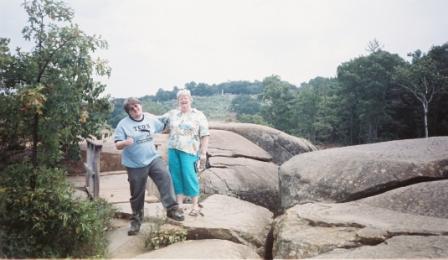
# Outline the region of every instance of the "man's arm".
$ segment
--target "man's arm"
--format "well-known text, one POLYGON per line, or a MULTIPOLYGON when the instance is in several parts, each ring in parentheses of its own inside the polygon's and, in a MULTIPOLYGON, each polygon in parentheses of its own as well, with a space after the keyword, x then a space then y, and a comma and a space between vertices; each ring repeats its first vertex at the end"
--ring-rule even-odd
POLYGON ((125 129, 122 127, 121 122, 117 125, 114 135, 114 139, 115 145, 117 150, 121 150, 128 146, 133 144, 134 142, 133 138, 127 134, 125 129))
POLYGON ((121 150, 134 143, 134 139, 132 137, 128 137, 126 140, 118 141, 115 142, 115 145, 117 150, 121 150))

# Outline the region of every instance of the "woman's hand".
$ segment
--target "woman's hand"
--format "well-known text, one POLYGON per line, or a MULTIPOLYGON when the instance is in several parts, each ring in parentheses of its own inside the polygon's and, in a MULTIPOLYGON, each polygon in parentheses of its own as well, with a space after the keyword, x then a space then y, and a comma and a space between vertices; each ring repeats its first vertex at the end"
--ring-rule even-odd
POLYGON ((206 168, 206 158, 207 160, 206 154, 201 154, 200 157, 198 170, 201 171, 205 170, 206 168))

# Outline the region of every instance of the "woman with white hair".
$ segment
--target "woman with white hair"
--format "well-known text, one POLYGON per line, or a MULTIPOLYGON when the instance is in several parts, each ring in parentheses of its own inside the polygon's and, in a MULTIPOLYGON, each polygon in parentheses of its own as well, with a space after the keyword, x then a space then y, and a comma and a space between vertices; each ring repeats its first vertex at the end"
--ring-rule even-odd
POLYGON ((199 199, 200 189, 197 168, 201 170, 205 169, 206 155, 208 146, 209 136, 208 122, 204 114, 200 111, 192 107, 192 97, 190 91, 186 89, 180 89, 177 94, 177 98, 178 108, 172 110, 161 116, 170 132, 168 143, 168 156, 169 168, 172 178, 176 195, 176 199, 181 207, 186 197, 192 197, 192 207, 189 214, 191 216, 197 216, 200 214, 199 199), (199 163, 199 167, 195 166, 199 163))

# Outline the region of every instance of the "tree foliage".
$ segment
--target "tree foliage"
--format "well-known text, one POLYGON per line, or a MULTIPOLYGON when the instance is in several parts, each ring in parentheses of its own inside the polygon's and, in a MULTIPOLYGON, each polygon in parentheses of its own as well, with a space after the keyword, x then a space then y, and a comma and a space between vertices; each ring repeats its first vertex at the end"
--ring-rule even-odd
POLYGON ((230 110, 235 113, 240 114, 253 115, 259 113, 261 110, 261 106, 257 99, 251 96, 247 95, 237 95, 232 101, 230 110))
MULTIPOLYGON (((259 96, 259 101, 263 107, 262 112, 251 116, 262 115, 263 119, 267 124, 291 134, 304 137, 314 142, 321 143, 334 143, 349 145, 407 138, 425 137, 423 107, 417 96, 422 100, 428 99, 427 106, 428 131, 429 135, 448 135, 448 129, 448 80, 448 44, 433 47, 427 54, 423 54, 419 51, 413 52, 413 62, 407 62, 396 54, 381 50, 379 42, 370 42, 368 55, 359 57, 343 63, 337 69, 337 78, 327 78, 317 77, 301 85, 297 88, 275 76, 268 77, 263 80, 263 91, 259 96)), ((245 105, 241 102, 239 110, 243 110, 245 105)))
POLYGON ((337 73, 340 89, 339 87, 340 106, 342 115, 341 122, 343 127, 338 131, 344 139, 344 143, 356 144, 361 143, 366 143, 384 140, 380 130, 389 123, 388 111, 388 104, 390 104, 390 91, 393 87, 392 74, 396 67, 404 64, 404 60, 397 55, 379 50, 366 56, 357 58, 351 61, 344 63, 338 67, 337 73))
POLYGON ((437 95, 444 91, 445 91, 448 77, 443 74, 443 67, 440 71, 435 62, 429 55, 423 55, 419 50, 409 55, 412 57, 412 63, 404 65, 396 69, 395 78, 399 85, 414 96, 417 99, 421 106, 424 133, 425 138, 429 136, 428 121, 428 114, 430 109, 430 105, 437 95))
MULTIPOLYGON (((185 84, 186 89, 190 90, 191 94, 195 96, 208 96, 228 94, 239 95, 253 95, 261 93, 263 88, 261 82, 257 81, 253 82, 245 81, 232 81, 216 84, 211 85, 204 83, 197 83, 193 81, 185 84)), ((159 89, 153 99, 158 102, 165 101, 176 99, 176 94, 179 89, 176 85, 171 91, 167 90, 159 89)))
POLYGON ((103 123, 110 106, 109 102, 107 97, 100 97, 106 86, 94 80, 95 76, 110 76, 110 69, 105 61, 91 55, 98 49, 107 47, 107 43, 98 36, 90 36, 84 33, 73 21, 74 12, 61 1, 45 0, 24 1, 23 5, 28 15, 28 21, 22 32, 25 39, 33 43, 31 51, 23 51, 19 49, 14 56, 8 52, 6 40, 0 40, 0 83, 1 107, 0 111, 3 122, 0 132, 2 144, 1 150, 7 156, 6 161, 12 159, 10 155, 18 151, 20 145, 23 151, 28 143, 32 145, 31 160, 35 166, 39 164, 54 165, 65 156, 77 156, 79 139, 94 134, 103 123), (5 126, 16 126, 11 128, 5 126))
POLYGON ((281 80, 279 76, 274 75, 266 78, 263 81, 263 92, 259 95, 262 102, 262 111, 261 113, 263 117, 269 124, 278 129, 289 133, 294 127, 293 110, 294 102, 294 98, 297 88, 289 83, 281 80))
POLYGON ((314 78, 307 83, 303 83, 298 90, 294 107, 294 117, 297 130, 295 130, 294 134, 305 137, 313 142, 326 142, 334 139, 336 134, 337 119, 338 107, 336 101, 338 100, 336 96, 337 82, 335 79, 329 79, 321 77, 314 78))
POLYGON ((15 54, 10 52, 8 39, 0 39, 0 151, 1 157, 0 166, 0 257, 27 258, 72 257, 103 257, 108 244, 105 235, 106 221, 112 217, 113 211, 104 201, 81 201, 72 197, 73 191, 65 180, 65 173, 61 168, 61 158, 79 156, 79 142, 82 138, 94 134, 103 126, 110 104, 107 97, 100 97, 106 86, 93 79, 97 77, 109 76, 110 70, 106 62, 92 55, 98 48, 106 48, 108 44, 99 37, 86 35, 73 21, 73 11, 62 2, 55 0, 25 0, 23 6, 28 16, 28 21, 22 32, 25 39, 31 42, 33 47, 27 51, 18 48, 15 54))
MULTIPOLYGON (((448 81, 448 44, 432 47, 426 55, 418 51, 412 53, 413 61, 409 63, 396 54, 385 51, 377 40, 372 40, 367 47, 367 54, 342 63, 337 69, 337 75, 333 78, 317 77, 301 84, 299 88, 275 75, 267 77, 261 82, 231 81, 214 85, 192 82, 187 83, 185 87, 190 90, 195 98, 194 105, 206 112, 210 120, 235 120, 235 113, 237 121, 262 124, 271 126, 291 134, 307 138, 313 142, 322 143, 349 145, 399 139, 423 137, 425 133, 423 125, 424 120, 422 104, 406 86, 412 86, 426 94, 434 93, 428 105, 427 122, 429 135, 448 135, 448 81), (426 75, 426 82, 431 84, 426 84, 426 89, 420 84, 422 75, 426 75), (222 102, 226 97, 232 98, 230 108, 222 102)), ((146 97, 167 108, 175 107, 175 95, 178 89, 176 86, 172 91, 159 90, 154 97, 146 97)), ((153 111, 158 111, 153 107, 153 111)))
POLYGON ((109 226, 115 210, 103 200, 88 201, 75 198, 73 189, 65 179, 64 173, 60 169, 42 167, 34 168, 26 163, 19 165, 11 165, 1 171, 0 180, 0 257, 17 258, 53 258, 105 256, 107 248, 106 230, 109 226), (35 187, 31 187, 29 181, 29 175, 31 171, 36 171, 36 177, 35 187))

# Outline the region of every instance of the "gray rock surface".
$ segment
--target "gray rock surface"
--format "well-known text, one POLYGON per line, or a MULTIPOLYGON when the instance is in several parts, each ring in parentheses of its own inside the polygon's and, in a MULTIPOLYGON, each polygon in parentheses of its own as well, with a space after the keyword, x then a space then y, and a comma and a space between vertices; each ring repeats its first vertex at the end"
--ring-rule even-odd
POLYGON ((351 249, 336 249, 328 253, 317 256, 316 258, 322 258, 327 259, 331 258, 344 259, 354 258, 373 259, 395 258, 404 259, 408 259, 412 258, 416 259, 442 258, 446 259, 448 255, 448 236, 414 236, 405 235, 393 237, 385 242, 377 245, 367 246, 351 249))
POLYGON ((295 155, 317 150, 317 149, 312 143, 305 139, 289 135, 276 129, 265 126, 255 124, 243 123, 222 123, 212 122, 208 125, 212 129, 217 129, 231 131, 236 133, 246 138, 262 148, 270 154, 276 164, 281 164, 295 155))
POLYGON ((439 179, 448 177, 448 137, 433 137, 425 139, 413 139, 336 148, 297 155, 281 165, 279 173, 280 179, 280 192, 282 208, 286 209, 296 204, 316 201, 329 202, 342 202, 354 200, 378 194, 385 191, 416 182, 439 179))
POLYGON ((257 205, 265 207, 274 212, 278 210, 280 200, 279 196, 278 175, 278 166, 270 162, 266 162, 243 158, 211 157, 209 160, 210 168, 201 173, 200 178, 201 182, 202 192, 207 195, 218 194, 227 195, 251 202, 257 205))
POLYGON ((203 208, 202 210, 203 216, 191 217, 189 216, 180 224, 188 229, 188 237, 192 239, 218 239, 227 240, 246 245, 256 249, 258 254, 263 255, 265 243, 269 232, 271 228, 273 214, 268 210, 264 208, 245 201, 230 197, 221 195, 212 195, 202 202, 203 208))
POLYGON ((360 200, 363 203, 372 206, 389 209, 400 212, 419 215, 443 218, 448 218, 448 180, 439 180, 437 181, 425 182, 407 186, 392 190, 385 193, 360 200))
MULTIPOLYGON (((392 238, 410 236, 411 240, 407 239, 402 243, 412 245, 412 239, 421 239, 431 237, 431 242, 436 241, 437 247, 447 246, 448 218, 440 218, 404 213, 382 208, 369 206, 359 201, 344 203, 310 203, 302 205, 297 205, 286 211, 286 213, 275 220, 274 229, 274 239, 273 254, 275 258, 305 258, 318 256, 327 257, 334 256, 325 254, 339 248, 346 249, 342 255, 337 254, 333 257, 345 258, 350 256, 350 251, 357 247, 356 252, 369 251, 371 247, 382 243, 386 246, 392 238)), ((428 244, 423 244, 415 249, 409 248, 408 256, 415 254, 427 257, 438 256, 448 257, 447 251, 436 250, 428 244)), ((375 255, 360 253, 357 257, 368 258, 375 258, 375 255)), ((399 255, 399 246, 393 246, 388 249, 399 255)), ((388 257, 386 253, 383 257, 388 257)))
MULTIPOLYGON (((137 256, 144 253, 149 250, 144 248, 144 243, 145 233, 150 230, 152 223, 159 223, 163 227, 169 224, 187 230, 187 239, 192 240, 214 239, 231 241, 245 246, 243 247, 225 243, 236 250, 235 254, 243 257, 252 255, 253 251, 259 255, 264 256, 265 252, 265 244, 270 231, 273 218, 273 214, 268 210, 264 208, 245 201, 230 197, 221 195, 212 195, 202 202, 203 207, 201 210, 202 215, 194 217, 188 215, 188 210, 185 211, 185 220, 181 222, 174 221, 166 218, 166 213, 160 203, 145 204, 145 222, 139 235, 131 237, 127 236, 128 225, 109 232, 108 238, 111 242, 108 249, 109 257, 128 258, 137 256)), ((127 203, 116 204, 120 212, 126 213, 130 214, 130 209, 127 203)), ((194 248, 198 248, 199 243, 194 243, 194 248)), ((189 209, 189 205, 184 205, 185 209, 189 209)), ((217 254, 216 256, 221 255, 224 251, 217 254)), ((202 250, 209 250, 205 248, 202 250)))
POLYGON ((209 239, 205 239, 203 240, 189 240, 171 245, 167 247, 136 256, 136 258, 165 259, 169 258, 190 259, 262 259, 253 249, 247 246, 229 241, 225 240, 209 239))
POLYGON ((302 205, 298 205, 290 209, 296 213, 299 217, 307 220, 313 223, 326 223, 324 225, 335 226, 374 227, 374 228, 387 231, 389 234, 414 233, 424 233, 430 235, 440 235, 448 232, 448 219, 444 218, 438 218, 404 213, 382 208, 374 207, 355 201, 356 202, 339 203, 335 204, 325 203, 310 203, 302 205))
POLYGON ((217 130, 210 130, 210 139, 209 143, 208 154, 213 157, 215 156, 228 157, 241 157, 250 158, 263 161, 271 161, 272 159, 271 155, 261 148, 242 136, 229 131, 217 130))
MULTIPOLYGON (((129 184, 127 178, 127 173, 124 171, 120 172, 117 172, 117 174, 101 174, 99 179, 100 181, 100 189, 99 196, 104 199, 111 203, 129 202, 130 196, 129 184)), ((158 201, 158 191, 154 183, 148 177, 147 187, 147 191, 145 194, 145 201, 150 202, 154 202, 158 201)))
MULTIPOLYGON (((158 222, 163 221, 167 219, 166 215, 166 211, 162 204, 159 202, 145 202, 144 207, 144 217, 145 221, 156 221, 158 222)), ((124 202, 120 203, 114 203, 113 205, 117 211, 117 214, 123 218, 128 219, 132 216, 132 210, 129 202, 124 202)))
POLYGON ((127 233, 129 226, 127 225, 116 229, 112 231, 107 233, 107 238, 109 242, 108 249, 107 258, 131 258, 146 252, 144 241, 145 235, 145 230, 150 230, 150 224, 144 223, 141 228, 141 232, 135 236, 128 236, 127 233))

